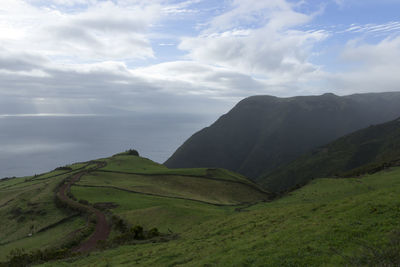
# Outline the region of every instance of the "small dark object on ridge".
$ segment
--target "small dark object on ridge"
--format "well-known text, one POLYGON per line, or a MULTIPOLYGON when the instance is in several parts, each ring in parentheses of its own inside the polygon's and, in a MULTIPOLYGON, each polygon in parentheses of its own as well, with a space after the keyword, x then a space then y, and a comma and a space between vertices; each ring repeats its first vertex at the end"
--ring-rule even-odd
POLYGON ((139 156, 139 154, 137 150, 133 149, 130 149, 125 152, 129 155, 139 156))

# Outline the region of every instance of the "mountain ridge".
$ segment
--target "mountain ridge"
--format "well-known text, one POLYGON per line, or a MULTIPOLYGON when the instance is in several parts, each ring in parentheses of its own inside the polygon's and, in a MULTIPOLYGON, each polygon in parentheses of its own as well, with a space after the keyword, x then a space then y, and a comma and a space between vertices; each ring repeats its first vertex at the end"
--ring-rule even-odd
POLYGON ((260 175, 286 164, 312 149, 330 142, 344 135, 371 125, 385 122, 400 116, 400 92, 388 92, 386 93, 374 93, 339 96, 329 93, 317 96, 301 96, 285 98, 270 96, 253 96, 243 99, 227 113, 223 115, 211 125, 199 131, 186 140, 165 163, 168 168, 219 167, 240 173, 259 183, 260 175))

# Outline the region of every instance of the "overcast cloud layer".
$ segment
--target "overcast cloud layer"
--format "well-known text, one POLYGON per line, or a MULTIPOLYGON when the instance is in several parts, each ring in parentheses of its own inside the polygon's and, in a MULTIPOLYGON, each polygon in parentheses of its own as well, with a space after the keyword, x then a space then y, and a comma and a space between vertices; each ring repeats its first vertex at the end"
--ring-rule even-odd
POLYGON ((362 11, 356 0, 330 1, 243 0, 223 1, 199 0, 182 1, 154 0, 121 0, 107 1, 85 0, 1 0, 0 5, 0 114, 73 113, 77 114, 166 113, 212 114, 216 116, 228 110, 239 99, 256 94, 269 94, 283 96, 332 92, 339 94, 363 92, 399 90, 400 78, 400 23, 390 11, 400 8, 396 1, 379 1, 379 9, 373 1, 365 1, 362 11))
POLYGON ((399 0, 222 0, 0 0, 0 176, 27 175, 49 170, 68 163, 108 156, 129 148, 136 148, 144 156, 160 162, 165 161, 191 134, 213 122, 243 98, 258 94, 285 96, 319 94, 331 92, 341 95, 368 92, 398 91, 400 82, 400 21, 398 13, 400 6, 399 0))

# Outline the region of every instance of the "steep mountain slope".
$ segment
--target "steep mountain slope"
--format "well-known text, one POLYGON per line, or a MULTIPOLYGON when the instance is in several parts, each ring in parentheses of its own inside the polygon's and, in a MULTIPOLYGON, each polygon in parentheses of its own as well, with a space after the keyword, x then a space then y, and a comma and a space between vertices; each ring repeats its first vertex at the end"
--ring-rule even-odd
POLYGON ((321 147, 301 157, 269 174, 266 175, 260 180, 265 187, 273 191, 279 191, 291 188, 297 184, 302 185, 313 178, 322 177, 328 177, 336 175, 345 175, 347 171, 349 175, 355 175, 359 172, 375 170, 380 168, 383 164, 400 163, 400 118, 396 120, 386 123, 369 127, 355 132, 341 138, 327 145, 321 147))
POLYGON ((174 168, 189 167, 219 167, 238 172, 257 181, 259 176, 293 160, 305 152, 334 140, 339 137, 367 126, 392 120, 400 115, 400 91, 390 93, 362 94, 340 97, 333 94, 326 94, 319 96, 308 96, 285 98, 279 98, 271 96, 255 96, 247 98, 238 103, 232 110, 218 119, 214 124, 196 133, 191 137, 165 162, 166 166, 174 168))

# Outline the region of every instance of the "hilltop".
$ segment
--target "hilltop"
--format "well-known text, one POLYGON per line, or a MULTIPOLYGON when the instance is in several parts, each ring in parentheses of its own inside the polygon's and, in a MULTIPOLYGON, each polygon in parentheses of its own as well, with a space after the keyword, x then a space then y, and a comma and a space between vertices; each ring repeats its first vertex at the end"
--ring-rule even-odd
POLYGON ((326 94, 319 96, 304 96, 285 98, 281 98, 270 96, 252 96, 241 101, 230 111, 219 118, 216 122, 191 136, 164 164, 170 168, 192 167, 220 167, 240 173, 260 183, 267 173, 294 160, 301 155, 313 149, 330 142, 344 135, 371 125, 385 122, 394 119, 400 115, 400 91, 391 93, 361 94, 340 97, 333 94, 326 94))

